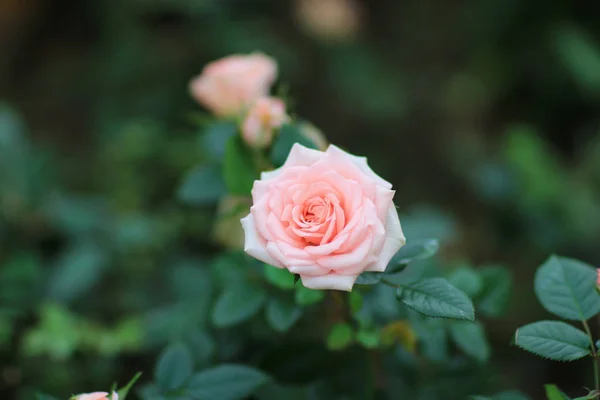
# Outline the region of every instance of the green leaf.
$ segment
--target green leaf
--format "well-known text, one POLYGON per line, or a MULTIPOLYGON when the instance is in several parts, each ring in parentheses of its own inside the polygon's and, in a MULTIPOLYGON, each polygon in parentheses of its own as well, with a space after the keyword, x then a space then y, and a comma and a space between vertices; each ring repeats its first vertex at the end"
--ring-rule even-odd
POLYGON ((166 391, 172 391, 181 388, 191 376, 193 371, 193 358, 191 353, 185 345, 181 344, 175 344, 169 346, 163 351, 158 360, 155 371, 155 381, 159 387, 166 391))
POLYGON ((483 281, 483 288, 476 300, 477 308, 481 313, 491 317, 499 317, 503 315, 508 308, 512 292, 512 280, 510 271, 504 267, 498 266, 489 266, 478 269, 483 281))
POLYGON ((215 344, 213 339, 208 333, 201 331, 191 332, 186 335, 186 343, 189 347, 194 357, 197 366, 204 366, 209 364, 215 350, 215 344))
POLYGON ((380 333, 375 330, 361 330, 356 333, 356 340, 366 348, 370 349, 378 347, 380 342, 380 333))
POLYGON ((220 328, 229 327, 249 319, 259 312, 266 299, 266 294, 262 289, 248 284, 240 283, 227 288, 221 293, 213 310, 212 317, 212 321, 215 326, 220 328))
POLYGON ((597 93, 600 91, 600 50, 595 46, 594 39, 583 31, 574 27, 565 27, 558 32, 556 44, 558 52, 562 62, 570 73, 574 81, 579 85, 581 89, 588 92, 597 93))
POLYGON ((264 265, 264 273, 266 278, 268 282, 281 289, 286 290, 290 290, 294 289, 295 283, 294 281, 295 279, 294 275, 284 268, 280 268, 274 267, 270 265, 264 265))
POLYGON ((255 167, 253 160, 253 156, 250 149, 244 144, 240 136, 234 136, 229 139, 226 145, 226 149, 223 170, 223 177, 230 194, 246 196, 250 194, 255 180, 259 179, 259 175, 255 167))
POLYGON ((473 400, 529 400, 530 398, 524 394, 518 391, 507 391, 505 392, 499 393, 491 397, 479 396, 471 396, 470 399, 473 400))
POLYGON ((427 239, 425 240, 415 240, 408 242, 393 256, 388 265, 385 272, 388 273, 398 272, 411 262, 418 260, 426 259, 434 256, 439 251, 439 242, 435 239, 427 239))
POLYGON ((92 288, 101 278, 106 266, 106 257, 101 248, 97 244, 87 241, 72 246, 65 251, 59 258, 56 263, 55 269, 48 284, 48 296, 54 300, 68 302, 80 296, 88 293, 92 288))
POLYGON ((469 297, 473 298, 479 294, 483 288, 483 278, 479 275, 477 271, 469 267, 461 267, 454 270, 448 275, 447 279, 453 286, 466 293, 469 297))
POLYGON ((194 375, 190 381, 187 388, 189 396, 196 400, 211 400, 215 399, 224 400, 233 400, 246 398, 251 395, 260 387, 270 381, 270 377, 258 370, 244 365, 229 364, 225 364, 201 372, 194 375))
POLYGON ((201 166, 194 169, 186 175, 178 191, 178 198, 184 202, 191 205, 204 205, 216 203, 226 192, 227 190, 219 167, 212 165, 207 166, 201 166))
POLYGON ((323 300, 324 296, 324 291, 320 290, 315 290, 306 288, 302 285, 297 285, 295 293, 295 299, 297 304, 303 306, 307 306, 318 303, 323 300))
POLYGON ((535 291, 538 298, 546 310, 562 318, 572 320, 587 320, 600 312, 600 297, 595 289, 596 271, 593 267, 576 260, 552 255, 537 271, 535 277, 535 291))
POLYGON ((341 350, 345 348, 352 343, 354 333, 350 325, 346 323, 338 323, 333 326, 328 335, 327 340, 327 348, 331 350, 341 350))
POLYGON ((352 291, 349 295, 350 310, 352 314, 356 314, 360 312, 363 306, 364 300, 362 294, 358 291, 352 291))
POLYGON ((135 375, 126 385, 117 391, 118 397, 119 400, 125 400, 129 392, 133 386, 141 376, 142 374, 143 373, 139 372, 135 374, 135 375))
POLYGON ((519 328, 515 333, 514 341, 517 346, 523 349, 545 358, 560 361, 572 361, 587 356, 590 352, 589 348, 590 342, 586 334, 580 330, 566 323, 557 321, 539 321, 519 328))
POLYGON ((288 304, 276 298, 272 298, 268 303, 266 309, 266 315, 269 325, 275 330, 281 332, 285 332, 299 319, 302 313, 302 310, 296 306, 288 304))
POLYGON ((238 132, 238 129, 236 123, 232 121, 218 121, 208 125, 200 138, 200 144, 205 154, 215 159, 219 160, 224 157, 226 150, 226 146, 231 137, 236 136, 238 132))
POLYGON ((544 386, 547 399, 548 400, 570 400, 570 398, 559 390, 557 386, 552 384, 547 384, 545 385, 544 386))
POLYGON ((276 167, 280 166, 284 164, 289 154, 291 149, 296 142, 308 148, 315 149, 319 148, 314 143, 301 133, 300 128, 295 125, 287 124, 281 127, 279 134, 274 143, 271 152, 271 160, 276 167))
POLYGON ((383 274, 376 272, 364 272, 358 276, 355 282, 355 284, 366 285, 373 285, 379 283, 383 274))
POLYGON ((54 397, 46 394, 40 393, 36 393, 36 400, 56 400, 58 399, 54 397))
POLYGON ((430 278, 412 283, 406 284, 397 289, 396 297, 407 306, 423 314, 431 317, 450 318, 474 321, 474 309, 471 300, 461 291, 457 289, 444 279, 440 278, 430 278))
POLYGON ((466 354, 482 363, 486 362, 490 356, 490 347, 485 334, 484 328, 479 322, 453 321, 450 325, 450 335, 452 339, 461 350, 466 354))

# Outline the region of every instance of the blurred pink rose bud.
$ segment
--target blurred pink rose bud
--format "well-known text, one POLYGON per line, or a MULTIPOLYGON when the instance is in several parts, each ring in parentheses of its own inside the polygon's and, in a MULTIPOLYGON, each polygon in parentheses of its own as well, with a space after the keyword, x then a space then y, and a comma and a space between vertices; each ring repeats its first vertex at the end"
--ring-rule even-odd
POLYGON ((273 137, 273 130, 282 126, 286 122, 290 120, 286 112, 286 107, 284 102, 278 98, 270 97, 262 97, 251 107, 241 127, 243 137, 247 144, 254 148, 265 148, 271 144, 273 137))
POLYGON ((190 90, 193 97, 201 104, 218 116, 222 117, 239 115, 259 98, 268 94, 270 88, 277 76, 277 65, 273 59, 261 53, 253 53, 248 55, 232 55, 213 62, 205 66, 201 74, 190 82, 190 90))
POLYGON ((83 394, 77 395, 71 398, 71 400, 118 400, 118 395, 117 393, 113 391, 112 394, 109 399, 109 393, 105 392, 96 392, 85 394, 83 394))
POLYGON ((354 156, 332 145, 324 152, 313 150, 295 143, 283 167, 276 170, 262 173, 260 180, 255 181, 252 191, 253 205, 248 216, 241 220, 245 233, 245 251, 250 255, 277 268, 287 268, 291 273, 300 275, 304 286, 313 289, 330 289, 350 291, 358 275, 366 271, 384 271, 392 257, 406 243, 393 199, 395 192, 391 189, 392 185, 380 177, 369 167, 365 158, 354 156))
POLYGON ((600 292, 600 268, 597 268, 597 272, 596 287, 597 291, 600 292))

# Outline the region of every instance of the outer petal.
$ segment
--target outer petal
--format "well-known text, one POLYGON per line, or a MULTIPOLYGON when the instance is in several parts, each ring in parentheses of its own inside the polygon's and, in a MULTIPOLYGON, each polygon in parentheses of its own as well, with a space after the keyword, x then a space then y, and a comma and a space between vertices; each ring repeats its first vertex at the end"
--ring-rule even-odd
POLYGON ((330 274, 319 276, 301 276, 302 282, 305 287, 312 289, 331 289, 336 290, 351 291, 354 283, 357 278, 357 275, 346 275, 346 276, 333 273, 328 273, 330 274))
POLYGON ((391 189, 392 185, 388 182, 375 173, 368 165, 366 157, 359 157, 346 152, 338 147, 330 144, 326 152, 329 153, 341 153, 349 159, 352 163, 360 168, 362 172, 368 176, 373 179, 380 185, 387 189, 391 189))
POLYGON ((406 240, 402 231, 399 218, 394 204, 392 204, 388 211, 386 222, 386 238, 377 262, 368 267, 365 271, 384 272, 391 259, 406 242, 406 240))
POLYGON ((310 149, 296 142, 292 147, 292 148, 285 163, 284 162, 284 167, 303 166, 310 166, 318 162, 321 158, 325 157, 325 153, 317 150, 310 149))
POLYGON ((94 393, 82 394, 78 395, 73 398, 75 400, 107 400, 108 398, 108 393, 106 392, 92 392, 94 393))
POLYGON ((256 228, 254 218, 252 214, 250 214, 241 220, 245 235, 245 247, 244 249, 246 253, 259 260, 279 268, 283 268, 283 266, 270 255, 266 248, 266 242, 261 237, 256 228))

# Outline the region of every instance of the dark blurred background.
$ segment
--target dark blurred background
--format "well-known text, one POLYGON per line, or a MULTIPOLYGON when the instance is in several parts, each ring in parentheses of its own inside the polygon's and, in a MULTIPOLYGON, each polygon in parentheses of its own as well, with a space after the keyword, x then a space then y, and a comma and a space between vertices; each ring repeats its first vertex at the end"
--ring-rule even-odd
MULTIPOLYGON (((533 295, 533 271, 553 252, 600 266, 600 5, 597 1, 485 0, 428 1, 270 0, 0 0, 0 99, 5 102, 0 138, 7 141, 12 131, 27 132, 26 156, 4 155, 4 174, 25 177, 25 185, 17 190, 3 180, 0 273, 4 279, 16 276, 25 289, 10 298, 20 305, 16 315, 5 312, 0 337, 0 392, 27 397, 16 388, 34 385, 66 390, 70 375, 82 368, 94 373, 76 381, 83 387, 117 378, 125 380, 138 369, 152 369, 154 355, 127 355, 128 343, 135 349, 137 333, 106 335, 109 348, 121 358, 98 362, 67 347, 48 350, 43 341, 65 339, 69 332, 31 332, 48 291, 91 319, 110 327, 167 296, 155 265, 176 250, 201 256, 215 250, 206 239, 210 214, 201 210, 179 212, 174 194, 182 174, 198 161, 189 115, 200 108, 188 95, 188 82, 208 62, 231 53, 261 50, 279 61, 281 86, 293 101, 291 111, 315 124, 334 143, 354 153, 367 156, 372 167, 396 186, 399 210, 428 217, 432 233, 442 232, 443 256, 453 262, 506 264, 514 273, 516 288, 510 314, 500 321, 486 322, 493 345, 493 359, 509 385, 541 400, 543 383, 555 382, 570 394, 591 383, 589 361, 567 364, 545 361, 509 346, 516 326, 548 317, 533 295), (100 233, 106 208, 117 217, 117 261, 90 278, 103 300, 78 302, 87 289, 75 294, 64 276, 54 279, 44 266, 68 248, 88 255, 90 265, 101 264, 103 253, 94 248, 100 233), (56 362, 39 362, 46 351, 54 354, 56 362), (132 295, 127 285, 146 286, 132 295), (46 278, 59 282, 49 289, 44 286, 46 278)), ((66 316, 49 313, 64 330, 66 316)))

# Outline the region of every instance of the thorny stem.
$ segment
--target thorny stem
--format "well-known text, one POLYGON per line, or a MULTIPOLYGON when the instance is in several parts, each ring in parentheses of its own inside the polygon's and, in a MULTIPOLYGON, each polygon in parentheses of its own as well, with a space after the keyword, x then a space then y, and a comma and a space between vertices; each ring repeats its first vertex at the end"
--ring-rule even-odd
POLYGON ((586 333, 590 341, 593 360, 595 387, 596 390, 600 390, 600 377, 598 369, 598 353, 596 349, 590 329, 588 324, 586 320, 583 320, 582 322, 586 333))

